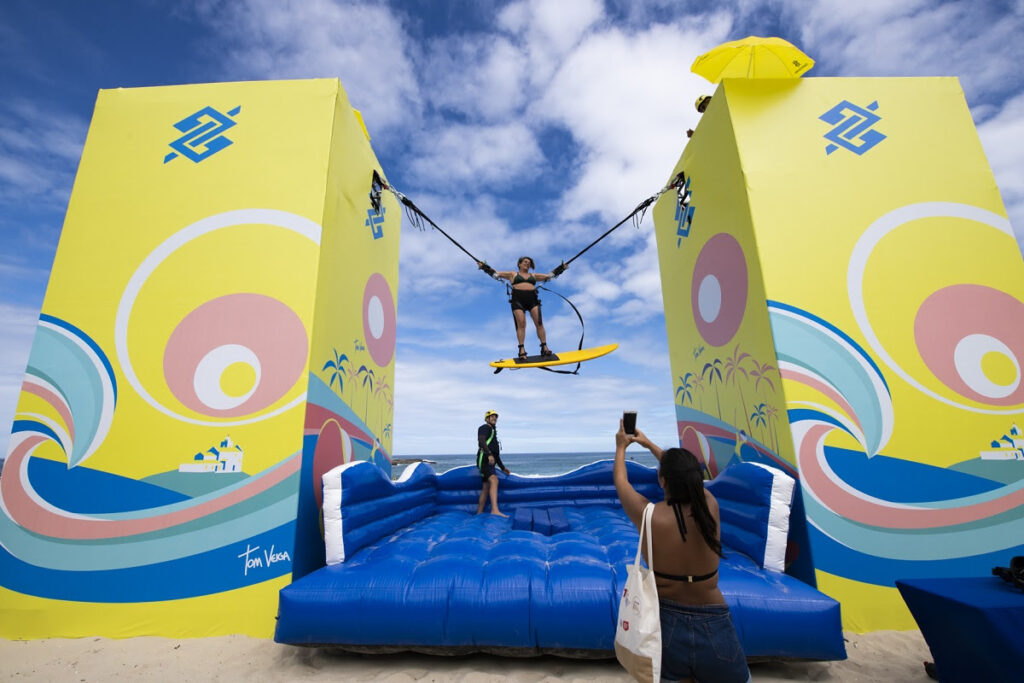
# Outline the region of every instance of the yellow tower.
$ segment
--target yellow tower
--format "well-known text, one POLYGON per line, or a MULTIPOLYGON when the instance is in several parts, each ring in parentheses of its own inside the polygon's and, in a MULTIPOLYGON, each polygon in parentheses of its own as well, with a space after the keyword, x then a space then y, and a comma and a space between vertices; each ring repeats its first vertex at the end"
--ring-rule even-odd
POLYGON ((0 488, 0 636, 8 638, 157 635, 183 637, 238 633, 267 637, 273 632, 278 590, 306 558, 295 558, 295 536, 315 523, 314 476, 348 459, 370 459, 389 472, 400 216, 392 198, 375 211, 369 197, 371 173, 379 167, 360 117, 336 79, 283 82, 233 83, 100 91, 82 157, 24 379, 0 488))
POLYGON ((667 195, 656 205, 655 216, 680 439, 705 457, 713 474, 735 459, 760 461, 799 473, 810 547, 792 548, 790 559, 813 567, 818 586, 841 601, 846 627, 859 631, 914 626, 892 582, 910 577, 981 575, 1024 550, 1024 455, 1018 425, 1024 417, 1024 266, 958 81, 952 78, 807 78, 800 80, 724 80, 673 173, 685 171, 691 193, 685 206, 667 195))

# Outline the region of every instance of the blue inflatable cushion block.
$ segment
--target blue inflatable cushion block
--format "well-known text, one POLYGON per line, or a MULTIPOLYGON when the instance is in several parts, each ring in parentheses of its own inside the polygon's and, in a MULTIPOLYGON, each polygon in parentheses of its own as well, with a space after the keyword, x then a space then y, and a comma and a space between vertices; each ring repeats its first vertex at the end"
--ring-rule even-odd
MULTIPOLYGON (((418 477, 435 477, 438 503, 420 519, 373 539, 344 523, 344 533, 363 545, 346 555, 346 561, 316 570, 281 590, 276 641, 300 645, 346 645, 416 647, 530 648, 538 653, 579 650, 612 651, 618 603, 637 545, 637 531, 617 503, 601 504, 613 494, 610 462, 602 462, 554 478, 503 479, 501 493, 515 494, 519 504, 501 499, 502 507, 515 514, 510 518, 475 514, 479 491, 479 476, 466 477, 456 469, 439 477, 428 471, 389 486, 395 490, 376 500, 378 517, 397 519, 386 507, 393 499, 405 514, 430 508, 428 503, 410 504, 409 492, 429 489, 418 477), (542 532, 517 528, 516 519, 526 520, 519 506, 529 509, 531 526, 541 517, 542 532)), ((738 634, 748 656, 777 656, 823 660, 845 658, 838 602, 790 576, 761 569, 748 555, 727 547, 718 582, 731 607, 738 634)), ((648 472, 629 470, 631 480, 656 482, 655 471, 634 466, 648 472)), ((360 515, 367 499, 354 495, 360 515)), ((368 475, 378 469, 369 464, 363 471, 368 475)))

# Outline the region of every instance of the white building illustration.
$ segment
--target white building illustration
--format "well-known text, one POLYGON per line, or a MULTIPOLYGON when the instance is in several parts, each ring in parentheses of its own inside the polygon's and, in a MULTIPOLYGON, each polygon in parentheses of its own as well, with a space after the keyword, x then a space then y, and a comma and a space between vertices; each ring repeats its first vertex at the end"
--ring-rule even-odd
POLYGON ((980 451, 979 455, 982 460, 1024 460, 1024 436, 1017 425, 1013 423, 1008 435, 1004 435, 999 439, 991 441, 991 450, 980 451))
POLYGON ((178 471, 184 473, 235 473, 242 472, 242 463, 244 451, 227 436, 220 443, 204 452, 196 453, 192 462, 179 465, 178 471))

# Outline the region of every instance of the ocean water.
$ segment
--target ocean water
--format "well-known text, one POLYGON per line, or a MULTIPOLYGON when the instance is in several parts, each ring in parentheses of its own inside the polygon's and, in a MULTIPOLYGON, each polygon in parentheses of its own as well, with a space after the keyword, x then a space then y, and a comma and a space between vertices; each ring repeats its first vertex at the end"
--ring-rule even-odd
MULTIPOLYGON (((514 474, 529 475, 553 475, 565 473, 599 460, 611 460, 614 456, 614 452, 606 452, 502 454, 501 458, 506 467, 514 474)), ((412 456, 395 456, 395 460, 401 462, 393 464, 392 477, 397 478, 408 465, 406 461, 421 460, 428 463, 439 474, 457 467, 476 464, 475 453, 412 456)), ((638 449, 634 452, 627 452, 626 458, 653 468, 657 463, 653 456, 645 450, 638 449)))

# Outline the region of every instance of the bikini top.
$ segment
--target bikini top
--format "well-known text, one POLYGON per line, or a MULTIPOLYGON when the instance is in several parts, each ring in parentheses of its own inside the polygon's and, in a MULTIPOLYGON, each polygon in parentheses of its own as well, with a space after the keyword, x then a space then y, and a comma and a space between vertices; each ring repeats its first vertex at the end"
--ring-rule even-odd
MULTIPOLYGON (((664 573, 654 570, 655 576, 665 579, 680 581, 684 581, 690 583, 707 580, 713 578, 718 572, 717 568, 709 573, 701 575, 677 575, 664 573)), ((686 526, 680 503, 676 503, 671 506, 676 516, 677 524, 684 543, 686 540, 686 526)))
POLYGON ((536 284, 536 277, 532 274, 527 278, 523 278, 520 273, 517 272, 514 277, 512 281, 512 285, 523 283, 536 284))

